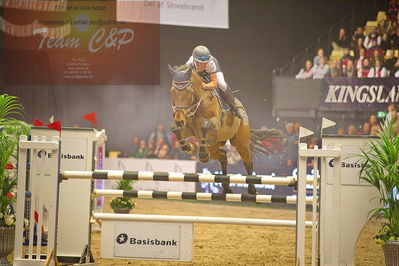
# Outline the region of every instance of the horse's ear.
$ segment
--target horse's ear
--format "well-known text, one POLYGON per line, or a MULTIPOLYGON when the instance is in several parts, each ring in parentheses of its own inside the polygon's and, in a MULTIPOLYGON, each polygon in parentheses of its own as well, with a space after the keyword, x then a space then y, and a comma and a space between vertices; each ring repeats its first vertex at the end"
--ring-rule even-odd
POLYGON ((168 65, 169 71, 172 76, 174 76, 178 73, 177 72, 169 63, 168 65))

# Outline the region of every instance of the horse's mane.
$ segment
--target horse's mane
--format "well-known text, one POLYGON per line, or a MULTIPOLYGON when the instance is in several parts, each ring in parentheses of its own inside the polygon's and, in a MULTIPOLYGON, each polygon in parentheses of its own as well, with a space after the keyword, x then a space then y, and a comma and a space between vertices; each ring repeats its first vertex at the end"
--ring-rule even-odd
POLYGON ((171 68, 174 68, 172 69, 178 72, 185 72, 189 69, 189 65, 183 64, 185 65, 175 65, 171 68))

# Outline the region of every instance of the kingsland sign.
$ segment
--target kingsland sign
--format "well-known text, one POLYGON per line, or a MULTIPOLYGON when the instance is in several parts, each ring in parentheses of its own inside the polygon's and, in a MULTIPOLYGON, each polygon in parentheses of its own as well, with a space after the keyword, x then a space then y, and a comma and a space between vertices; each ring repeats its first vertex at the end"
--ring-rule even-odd
POLYGON ((391 78, 381 78, 377 79, 371 78, 354 79, 344 78, 325 78, 322 82, 322 88, 320 106, 323 109, 338 110, 351 110, 355 111, 370 110, 385 110, 388 103, 399 103, 399 79, 391 78))

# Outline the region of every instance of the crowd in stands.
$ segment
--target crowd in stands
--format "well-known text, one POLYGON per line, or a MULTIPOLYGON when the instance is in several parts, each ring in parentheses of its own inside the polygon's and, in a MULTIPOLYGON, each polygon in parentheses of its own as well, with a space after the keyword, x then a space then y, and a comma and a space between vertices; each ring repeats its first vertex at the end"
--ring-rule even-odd
POLYGON ((399 44, 398 7, 397 0, 391 0, 386 14, 386 18, 379 21, 377 25, 371 28, 366 32, 363 26, 358 27, 351 37, 343 27, 339 30, 338 35, 332 43, 332 50, 330 58, 326 58, 325 49, 321 48, 317 51, 317 55, 311 60, 307 60, 304 66, 295 77, 298 79, 321 79, 325 77, 348 77, 369 78, 392 77, 399 77, 399 58, 398 60, 399 44))

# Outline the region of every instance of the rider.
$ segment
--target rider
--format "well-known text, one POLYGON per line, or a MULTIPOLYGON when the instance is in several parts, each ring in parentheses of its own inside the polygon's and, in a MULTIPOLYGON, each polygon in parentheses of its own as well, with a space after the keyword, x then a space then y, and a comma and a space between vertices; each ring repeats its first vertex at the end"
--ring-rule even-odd
POLYGON ((186 63, 189 66, 196 70, 200 75, 202 79, 206 81, 202 85, 203 89, 210 90, 214 89, 218 87, 222 97, 233 110, 235 115, 236 116, 241 119, 244 117, 244 109, 236 104, 235 97, 232 92, 229 86, 225 81, 223 73, 216 58, 212 56, 208 48, 204 46, 197 46, 193 51, 192 55, 186 63))

